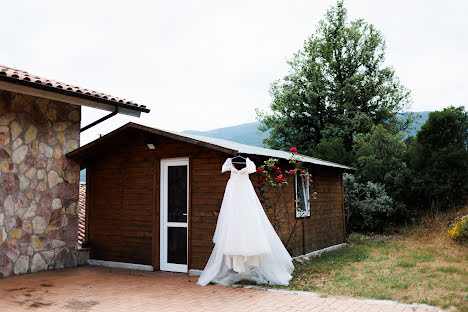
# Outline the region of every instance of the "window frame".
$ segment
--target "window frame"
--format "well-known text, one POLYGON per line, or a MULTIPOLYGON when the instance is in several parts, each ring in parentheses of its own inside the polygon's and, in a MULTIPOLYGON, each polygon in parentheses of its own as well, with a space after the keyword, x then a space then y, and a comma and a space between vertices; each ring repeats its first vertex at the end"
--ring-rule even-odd
MULTIPOLYGON (((294 194, 295 198, 294 202, 295 206, 294 212, 295 210, 295 218, 298 219, 310 218, 311 214, 311 210, 310 189, 310 180, 306 179, 296 172, 294 178, 294 194), (302 187, 303 193, 306 198, 305 205, 305 210, 301 210, 297 209, 297 207, 298 191, 299 187, 302 187), (301 183, 299 185, 298 179, 301 179, 301 183)), ((308 172, 308 169, 304 169, 304 170, 308 172)))

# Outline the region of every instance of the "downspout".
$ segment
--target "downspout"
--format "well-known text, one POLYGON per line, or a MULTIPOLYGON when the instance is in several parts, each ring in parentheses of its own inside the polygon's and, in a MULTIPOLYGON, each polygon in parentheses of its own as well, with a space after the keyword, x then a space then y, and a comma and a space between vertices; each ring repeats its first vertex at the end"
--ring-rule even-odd
POLYGON ((119 112, 119 108, 116 106, 114 110, 114 111, 103 117, 82 128, 81 127, 80 132, 82 132, 104 121, 114 116, 119 112))

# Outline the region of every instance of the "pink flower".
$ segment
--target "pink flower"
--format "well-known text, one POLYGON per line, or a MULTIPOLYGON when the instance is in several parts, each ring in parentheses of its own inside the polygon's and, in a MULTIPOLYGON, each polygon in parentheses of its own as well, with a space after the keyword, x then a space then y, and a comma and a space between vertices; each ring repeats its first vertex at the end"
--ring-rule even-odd
POLYGON ((295 153, 297 152, 297 148, 295 147, 291 147, 290 152, 295 153))
POLYGON ((290 170, 289 173, 291 174, 295 174, 295 170, 290 170))
POLYGON ((258 172, 256 173, 262 173, 262 168, 260 167, 258 167, 256 171, 258 172))

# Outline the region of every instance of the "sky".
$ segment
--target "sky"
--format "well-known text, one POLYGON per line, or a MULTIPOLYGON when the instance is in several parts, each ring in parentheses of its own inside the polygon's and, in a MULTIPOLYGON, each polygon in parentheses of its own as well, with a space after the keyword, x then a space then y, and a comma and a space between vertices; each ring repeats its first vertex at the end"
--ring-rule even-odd
MULTIPOLYGON (((177 0, 167 1, 37 1, 3 0, 0 5, 2 16, 0 20, 0 64, 25 70, 32 74, 125 98, 146 106, 152 110, 140 118, 118 115, 82 133, 81 141, 82 145, 131 121, 158 128, 176 131, 189 130, 206 130, 256 121, 255 109, 268 110, 271 99, 269 95, 270 84, 288 73, 287 61, 303 46, 304 41, 313 33, 326 11, 336 1, 326 0, 312 0, 188 1, 177 0)), ((468 107, 466 80, 468 69, 468 19, 464 16, 468 9, 468 1, 400 0, 386 1, 364 0, 346 0, 345 4, 350 19, 363 18, 382 32, 387 44, 386 64, 393 67, 402 83, 411 90, 412 102, 411 111, 434 111, 451 105, 468 107)), ((82 127, 108 113, 96 109, 82 108, 82 127)))

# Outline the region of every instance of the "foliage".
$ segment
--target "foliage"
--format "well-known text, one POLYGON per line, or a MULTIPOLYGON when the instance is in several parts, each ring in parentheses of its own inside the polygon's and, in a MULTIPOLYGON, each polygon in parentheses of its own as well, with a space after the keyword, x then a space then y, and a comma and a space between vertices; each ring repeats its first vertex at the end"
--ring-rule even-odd
POLYGON ((334 138, 322 138, 321 140, 317 145, 315 149, 314 156, 323 159, 339 163, 344 163, 351 164, 353 161, 353 157, 352 153, 347 152, 342 138, 336 137, 334 138))
POLYGON ((468 215, 456 219, 454 223, 448 232, 450 237, 454 240, 462 242, 468 242, 468 215))
POLYGON ((450 107, 443 110, 430 113, 427 121, 418 133, 416 138, 408 140, 408 150, 405 156, 413 179, 412 187, 408 190, 414 200, 411 204, 420 209, 434 213, 452 206, 463 204, 468 197, 468 114, 463 107, 450 107))
POLYGON ((344 194, 344 200, 347 230, 372 231, 381 231, 395 213, 395 206, 393 201, 387 194, 382 184, 370 182, 362 183, 357 182, 355 177, 350 174, 343 174, 344 194))
MULTIPOLYGON (((295 218, 295 209, 302 209, 298 198, 295 203, 291 203, 286 196, 287 191, 284 186, 289 184, 290 182, 294 183, 294 178, 296 174, 310 181, 311 181, 312 175, 302 167, 302 163, 299 156, 296 154, 297 149, 294 147, 289 150, 292 152, 287 164, 291 169, 281 168, 278 159, 272 158, 266 159, 261 166, 257 168, 258 179, 257 181, 259 194, 259 198, 272 224, 287 249, 301 219, 295 218)), ((315 199, 317 195, 315 191, 310 199, 315 199)))
MULTIPOLYGON (((391 213, 376 216, 375 231, 380 225, 395 224, 401 224, 427 212, 434 214, 465 202, 468 197, 468 143, 468 115, 464 108, 450 107, 442 111, 430 113, 426 122, 418 133, 416 138, 410 137, 404 141, 401 132, 394 132, 381 125, 374 126, 370 133, 356 135, 353 151, 355 156, 355 165, 358 169, 356 180, 345 187, 345 195, 359 197, 356 193, 363 192, 363 187, 371 181, 385 187, 385 191, 394 203, 391 213), (355 188, 350 190, 346 187, 355 188)), ((365 218, 353 218, 351 224, 355 229, 370 230, 365 224, 365 218)), ((375 211, 380 211, 381 207, 376 203, 375 211)), ((350 209, 354 207, 351 200, 350 209)))
POLYGON ((279 149, 285 146, 295 144, 307 155, 323 155, 323 150, 331 146, 337 157, 343 154, 343 148, 348 153, 352 150, 355 134, 369 132, 375 124, 382 124, 392 129, 400 126, 395 114, 409 103, 409 92, 400 83, 393 70, 389 67, 384 66, 385 44, 382 34, 372 26, 361 19, 348 22, 347 11, 342 1, 338 1, 335 7, 329 9, 324 19, 319 23, 316 33, 306 40, 303 48, 294 55, 293 59, 289 61, 290 71, 284 78, 273 83, 270 92, 272 97, 271 114, 258 112, 262 130, 271 129, 270 135, 264 142, 271 147, 279 149))
POLYGON ((372 129, 370 133, 357 135, 355 141, 353 148, 355 155, 356 162, 358 181, 363 183, 370 181, 383 185, 387 194, 394 200, 395 209, 399 212, 392 215, 396 218, 402 220, 413 215, 405 209, 406 192, 411 179, 409 170, 406 163, 403 158, 406 151, 406 145, 403 141, 402 135, 398 133, 394 134, 381 125, 376 125, 372 129))
POLYGON ((365 134, 359 134, 356 136, 355 143, 353 147, 356 157, 356 164, 359 169, 358 173, 360 181, 370 181, 391 186, 399 186, 404 179, 404 175, 407 170, 407 166, 403 159, 406 148, 401 136, 397 134, 395 135, 391 133, 381 125, 378 125, 373 127, 369 133, 365 134))

